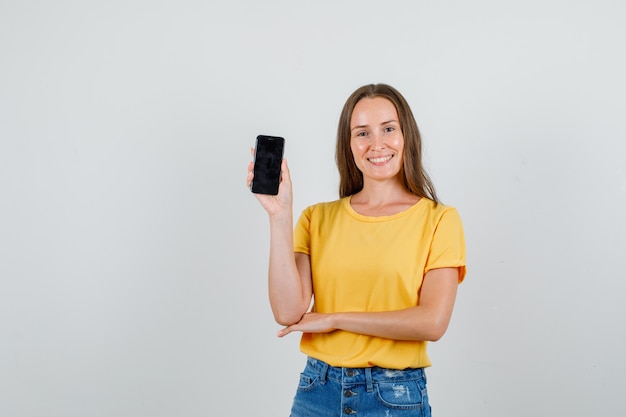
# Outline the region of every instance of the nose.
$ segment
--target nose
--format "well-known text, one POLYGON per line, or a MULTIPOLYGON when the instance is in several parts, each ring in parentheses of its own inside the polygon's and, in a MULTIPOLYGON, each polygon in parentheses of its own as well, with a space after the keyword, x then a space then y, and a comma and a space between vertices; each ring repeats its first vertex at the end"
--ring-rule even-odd
POLYGON ((371 145, 373 150, 376 151, 380 151, 384 149, 385 148, 384 137, 379 133, 375 133, 373 134, 372 135, 372 141, 371 145))

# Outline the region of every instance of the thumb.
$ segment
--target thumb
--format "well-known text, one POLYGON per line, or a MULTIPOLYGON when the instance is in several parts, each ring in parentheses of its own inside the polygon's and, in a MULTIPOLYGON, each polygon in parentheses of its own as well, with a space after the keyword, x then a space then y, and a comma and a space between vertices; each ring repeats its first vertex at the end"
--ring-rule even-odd
POLYGON ((276 335, 281 338, 283 337, 290 333, 291 333, 290 326, 289 326, 277 331, 276 335))

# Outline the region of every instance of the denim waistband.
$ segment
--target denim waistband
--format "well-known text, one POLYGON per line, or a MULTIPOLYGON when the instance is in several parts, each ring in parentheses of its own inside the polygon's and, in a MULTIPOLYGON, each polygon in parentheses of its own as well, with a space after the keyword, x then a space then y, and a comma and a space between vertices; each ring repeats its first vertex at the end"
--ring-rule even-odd
POLYGON ((331 366, 325 362, 308 356, 307 361, 307 368, 314 370, 319 373, 322 383, 327 379, 334 380, 343 384, 348 384, 352 385, 359 384, 366 384, 369 391, 374 382, 398 382, 412 380, 426 379, 426 375, 423 368, 409 368, 401 370, 377 367, 355 368, 337 367, 331 366))

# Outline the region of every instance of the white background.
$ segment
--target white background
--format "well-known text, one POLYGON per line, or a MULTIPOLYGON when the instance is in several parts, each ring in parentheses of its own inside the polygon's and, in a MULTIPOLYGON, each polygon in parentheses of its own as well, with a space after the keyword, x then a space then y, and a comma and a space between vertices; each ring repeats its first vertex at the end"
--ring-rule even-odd
POLYGON ((342 103, 355 88, 370 82, 386 82, 398 88, 411 104, 425 141, 427 166, 445 203, 457 207, 464 221, 468 250, 468 270, 447 335, 429 348, 434 365, 427 371, 434 416, 622 416, 624 411, 625 338, 626 180, 626 5, 619 0, 467 1, 68 1, 3 0, 0 4, 0 417, 168 416, 287 416, 304 358, 299 351, 297 334, 278 340, 267 300, 268 225, 266 215, 245 186, 249 150, 257 134, 284 135, 294 184, 296 214, 313 202, 336 199, 338 182, 334 159, 335 130, 342 103))

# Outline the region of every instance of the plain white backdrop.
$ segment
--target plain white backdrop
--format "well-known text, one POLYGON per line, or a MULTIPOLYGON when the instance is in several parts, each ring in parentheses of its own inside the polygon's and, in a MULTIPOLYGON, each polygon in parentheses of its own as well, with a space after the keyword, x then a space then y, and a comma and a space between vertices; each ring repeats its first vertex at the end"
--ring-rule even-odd
POLYGON ((0 2, 0 417, 287 416, 303 362, 296 334, 278 340, 267 300, 268 229, 266 215, 244 185, 250 149, 258 133, 284 136, 294 184, 296 214, 314 202, 336 199, 338 181, 334 161, 335 130, 342 103, 354 89, 365 83, 386 82, 398 88, 411 104, 425 141, 426 163, 444 203, 457 207, 464 221, 468 250, 468 275, 460 290, 451 326, 442 340, 429 346, 434 365, 427 371, 433 411, 436 417, 622 416, 625 404, 623 375, 626 371, 624 327, 626 279, 626 101, 626 5, 619 1, 322 1, 60 1, 6 0, 0 2))

